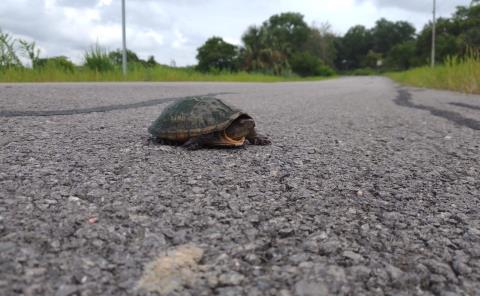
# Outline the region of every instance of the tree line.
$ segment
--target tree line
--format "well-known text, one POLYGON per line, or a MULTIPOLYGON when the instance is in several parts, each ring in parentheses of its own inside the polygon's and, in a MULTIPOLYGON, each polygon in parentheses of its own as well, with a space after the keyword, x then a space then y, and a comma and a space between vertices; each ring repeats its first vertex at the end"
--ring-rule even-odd
MULTIPOLYGON (((390 70, 402 70, 430 64, 432 22, 427 23, 419 33, 410 22, 403 21, 390 21, 384 18, 379 19, 371 29, 361 25, 352 26, 342 37, 334 34, 328 24, 309 27, 300 13, 288 12, 272 16, 259 26, 250 26, 243 35, 241 47, 230 44, 219 37, 210 37, 197 51, 198 64, 196 68, 201 71, 238 71, 259 72, 278 75, 287 75, 294 73, 303 76, 330 76, 336 71, 352 71, 360 69, 367 69, 383 71, 390 70)), ((470 6, 459 6, 451 17, 437 19, 436 49, 436 61, 441 62, 448 56, 465 56, 470 51, 480 50, 480 0, 473 0, 470 6)))

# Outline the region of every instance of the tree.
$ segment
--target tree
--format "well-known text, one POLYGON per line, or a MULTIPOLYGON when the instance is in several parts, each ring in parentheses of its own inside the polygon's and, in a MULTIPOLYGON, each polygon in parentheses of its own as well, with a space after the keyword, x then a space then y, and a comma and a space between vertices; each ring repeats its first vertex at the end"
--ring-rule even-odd
MULTIPOLYGON (((460 54, 462 46, 458 37, 461 31, 459 28, 459 24, 454 22, 450 19, 446 18, 439 18, 436 23, 436 62, 442 62, 448 56, 460 54)), ((429 63, 430 61, 431 42, 432 30, 432 23, 430 23, 424 26, 424 27, 417 37, 416 46, 416 55, 425 63, 429 63)))
MULTIPOLYGON (((123 50, 119 49, 117 49, 117 50, 109 52, 108 55, 109 57, 116 66, 121 66, 122 64, 123 54, 123 50)), ((138 57, 136 53, 128 49, 126 51, 127 55, 127 59, 128 63, 140 63, 141 61, 139 57, 138 57)))
POLYGON ((411 40, 413 41, 409 41, 399 44, 395 45, 389 52, 387 59, 387 66, 392 69, 397 70, 404 70, 408 69, 415 64, 415 41, 411 40))
POLYGON ((473 1, 469 7, 461 6, 457 7, 457 11, 455 13, 452 18, 452 23, 453 21, 459 29, 459 33, 455 34, 459 36, 459 42, 464 52, 470 48, 480 48, 480 0, 476 0, 478 1, 473 1))
MULTIPOLYGON (((336 38, 334 42, 337 52, 337 57, 334 62, 337 68, 345 70, 353 69, 363 67, 376 68, 378 61, 382 60, 382 57, 386 57, 393 47, 399 44, 403 44, 415 40, 415 29, 410 23, 402 21, 392 22, 382 18, 376 22, 375 26, 370 30, 363 26, 359 25, 350 28, 342 38, 336 38)), ((395 54, 405 49, 400 47, 395 50, 395 54)))
POLYGON ((259 27, 253 26, 249 27, 242 37, 244 47, 240 52, 242 68, 248 71, 259 71, 279 75, 291 72, 290 67, 289 59, 297 52, 304 50, 306 43, 310 36, 310 29, 303 19, 305 17, 298 13, 288 12, 272 16, 259 27))
POLYGON ((335 35, 331 31, 330 26, 327 22, 319 27, 311 27, 308 38, 302 50, 310 53, 315 56, 319 58, 326 64, 333 68, 337 53, 337 49, 335 47, 335 35))
POLYGON ((273 49, 269 48, 265 48, 260 51, 260 59, 263 63, 264 67, 263 72, 276 75, 281 75, 290 73, 290 66, 286 54, 278 50, 273 49))
POLYGON ((245 46, 244 48, 240 49, 240 56, 241 68, 247 71, 253 71, 279 75, 284 74, 290 71, 290 68, 287 55, 283 52, 268 45, 269 39, 271 40, 270 34, 265 26, 260 27, 250 26, 241 38, 245 46))
POLYGON ((242 68, 248 71, 258 71, 264 69, 265 67, 264 63, 261 59, 260 53, 262 48, 266 47, 265 42, 263 39, 264 35, 261 33, 261 29, 255 26, 250 26, 244 34, 243 33, 242 40, 245 46, 240 51, 240 59, 242 62, 242 68))
POLYGON ((154 67, 158 64, 155 59, 153 55, 151 55, 151 57, 150 55, 145 63, 146 67, 154 67))
POLYGON ((197 49, 197 55, 196 57, 199 62, 197 66, 197 69, 204 72, 209 71, 214 69, 219 70, 226 70, 233 71, 237 70, 238 66, 237 65, 238 51, 237 47, 224 41, 221 37, 211 37, 206 41, 204 45, 197 49))
POLYGON ((407 22, 403 21, 392 22, 382 18, 376 22, 375 28, 372 28, 373 46, 373 50, 378 53, 387 54, 395 45, 403 43, 409 41, 414 40, 415 36, 415 30, 414 26, 407 22))
POLYGON ((373 45, 373 38, 371 32, 367 28, 362 25, 358 25, 349 29, 342 39, 340 38, 335 42, 338 53, 336 64, 337 68, 345 70, 355 68, 361 67, 367 54, 371 49, 373 45))
POLYGON ((288 12, 272 16, 260 26, 250 26, 241 38, 245 46, 240 51, 241 68, 247 71, 257 71, 279 75, 287 75, 291 73, 292 69, 292 63, 294 63, 297 70, 301 72, 311 72, 318 67, 312 66, 310 70, 305 70, 306 65, 327 64, 333 66, 334 64, 337 51, 335 45, 336 36, 332 33, 328 24, 324 24, 319 27, 310 27, 305 23, 303 14, 298 13, 288 12), (306 61, 299 61, 300 57, 306 58, 306 61))
POLYGON ((299 13, 288 12, 277 15, 273 15, 267 21, 263 23, 261 33, 265 34, 264 39, 267 47, 282 53, 289 57, 296 51, 304 46, 309 37, 310 29, 304 20, 304 16, 299 13))
POLYGON ((16 44, 17 40, 15 39, 7 33, 3 33, 0 29, 0 69, 10 68, 15 67, 23 67, 16 53, 16 44))
POLYGON ((40 49, 37 48, 35 42, 29 42, 25 40, 20 39, 18 41, 20 45, 21 50, 24 56, 30 59, 32 67, 32 68, 36 68, 37 65, 39 60, 40 53, 40 49))
POLYGON ((476 27, 473 27, 469 29, 463 34, 461 35, 462 39, 462 44, 463 42, 465 49, 466 47, 473 48, 480 48, 480 26, 476 27))
POLYGON ((379 62, 382 62, 383 60, 383 55, 380 53, 374 52, 373 50, 369 50, 367 54, 363 60, 361 66, 369 68, 374 69, 380 66, 379 62))
MULTIPOLYGON (((154 56, 149 56, 147 60, 142 60, 144 59, 139 58, 137 54, 131 50, 127 49, 127 59, 129 67, 137 67, 140 65, 147 68, 156 66, 158 63, 155 61, 154 56)), ((108 55, 109 57, 112 61, 115 66, 119 66, 119 68, 122 64, 123 54, 123 50, 119 49, 117 49, 117 50, 109 52, 108 55)))

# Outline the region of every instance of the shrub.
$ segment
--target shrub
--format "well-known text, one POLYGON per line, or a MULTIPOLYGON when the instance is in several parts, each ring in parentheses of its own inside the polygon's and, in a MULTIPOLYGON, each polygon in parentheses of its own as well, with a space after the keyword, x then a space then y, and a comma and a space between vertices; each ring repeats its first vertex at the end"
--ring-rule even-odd
POLYGON ((375 75, 376 73, 374 69, 366 67, 368 68, 361 68, 353 70, 350 74, 350 75, 357 76, 366 76, 375 75))
POLYGON ((7 33, 3 33, 0 29, 0 69, 17 68, 21 68, 22 66, 21 62, 16 53, 16 46, 17 40, 7 33))
POLYGON ((114 70, 114 65, 106 49, 102 47, 97 43, 86 51, 84 56, 85 62, 85 66, 90 69, 99 72, 103 72, 110 71, 114 70))
POLYGON ((297 74, 303 77, 310 76, 331 76, 336 73, 329 67, 323 64, 323 61, 317 57, 307 52, 301 52, 293 55, 290 60, 290 64, 293 71, 297 74))
POLYGON ((65 72, 68 72, 73 73, 75 68, 75 65, 64 56, 57 56, 59 57, 45 58, 41 58, 37 59, 36 64, 35 62, 34 68, 42 69, 47 68, 52 68, 61 70, 65 72))
POLYGON ((237 47, 224 41, 222 38, 217 37, 213 37, 208 39, 204 45, 197 49, 198 51, 197 58, 199 62, 197 66, 198 70, 203 72, 210 71, 213 69, 222 70, 236 71, 238 68, 238 51, 237 47))
POLYGON ((334 76, 336 73, 333 69, 326 65, 321 65, 317 70, 317 76, 321 76, 326 77, 334 76))

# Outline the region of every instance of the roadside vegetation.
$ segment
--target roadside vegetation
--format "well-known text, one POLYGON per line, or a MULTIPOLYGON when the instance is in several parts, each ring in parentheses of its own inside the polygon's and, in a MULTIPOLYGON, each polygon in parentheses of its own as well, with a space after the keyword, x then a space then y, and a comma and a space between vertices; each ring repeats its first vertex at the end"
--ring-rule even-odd
POLYGON ((322 79, 338 75, 375 75, 394 72, 400 73, 386 75, 401 82, 423 86, 453 89, 469 92, 478 91, 478 54, 480 47, 480 0, 472 0, 471 6, 459 6, 451 18, 438 18, 437 23, 436 61, 439 66, 433 70, 425 67, 431 63, 430 58, 432 24, 428 22, 419 33, 411 24, 405 21, 391 21, 381 18, 370 28, 360 25, 353 26, 342 36, 335 34, 327 23, 307 25, 302 14, 290 12, 273 15, 261 24, 248 27, 242 37, 242 45, 231 44, 219 37, 213 36, 197 49, 197 65, 186 67, 176 67, 174 62, 170 65, 159 64, 152 55, 144 60, 131 50, 127 51, 128 75, 124 78, 121 72, 122 55, 120 50, 110 51, 97 43, 86 50, 81 66, 74 64, 65 56, 43 58, 35 43, 13 38, 9 33, 0 33, 0 82, 82 81, 246 81, 263 82, 292 81, 308 79, 322 79))
POLYGON ((468 93, 475 93, 480 94, 480 52, 472 53, 468 56, 463 58, 453 57, 446 58, 444 63, 434 68, 427 66, 417 68, 402 72, 388 73, 387 76, 401 83, 421 87, 453 90, 468 93))
MULTIPOLYGON (((49 58, 40 58, 36 55, 26 55, 31 56, 30 67, 23 66, 16 52, 21 54, 24 52, 21 44, 28 44, 30 49, 36 49, 35 44, 20 40, 15 40, 8 35, 0 33, 8 43, 4 48, 10 49, 3 56, 7 58, 0 60, 0 82, 62 82, 101 81, 225 81, 248 82, 274 82, 304 80, 300 77, 295 75, 289 76, 270 75, 263 73, 249 73, 245 71, 230 71, 225 69, 205 72, 198 71, 195 67, 175 67, 158 64, 152 56, 145 60, 140 59, 135 53, 129 50, 127 51, 128 65, 128 73, 126 77, 123 76, 121 68, 122 54, 120 50, 109 52, 97 43, 85 52, 83 64, 79 66, 72 63, 67 57, 61 56, 49 58)), ((320 77, 311 77, 307 79, 323 79, 320 77)))
POLYGON ((310 77, 304 78, 297 76, 287 76, 289 77, 261 74, 262 73, 233 72, 223 71, 215 73, 203 73, 191 68, 176 68, 162 65, 158 65, 150 68, 134 67, 130 67, 126 77, 123 76, 121 69, 117 67, 113 70, 106 72, 95 71, 84 67, 76 67, 74 71, 70 72, 64 71, 55 66, 50 66, 40 69, 19 68, 6 70, 0 73, 0 82, 88 82, 99 81, 103 82, 114 81, 206 81, 229 82, 284 82, 288 81, 321 80, 325 77, 310 77))

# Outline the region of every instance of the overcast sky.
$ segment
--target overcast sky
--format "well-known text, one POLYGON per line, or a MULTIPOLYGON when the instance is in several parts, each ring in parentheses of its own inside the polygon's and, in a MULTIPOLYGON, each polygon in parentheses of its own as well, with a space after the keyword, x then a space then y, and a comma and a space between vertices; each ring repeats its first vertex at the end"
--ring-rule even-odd
MULTIPOLYGON (((240 44, 241 36, 248 26, 255 24, 259 25, 273 14, 290 11, 303 13, 308 24, 328 22, 335 33, 343 34, 353 25, 362 24, 371 28, 377 19, 384 17, 390 20, 405 20, 410 22, 419 30, 431 19, 432 0, 127 0, 127 47, 144 59, 153 54, 158 62, 168 64, 173 60, 180 66, 196 64, 196 49, 212 36, 219 36, 231 43, 240 44)), ((42 57, 48 56, 65 55, 77 63, 81 63, 86 49, 97 41, 111 51, 121 47, 121 0, 1 0, 0 11, 0 27, 3 31, 24 39, 35 41, 40 48, 42 57)), ((438 14, 442 16, 450 16, 458 5, 469 5, 470 0, 437 0, 438 14)))

